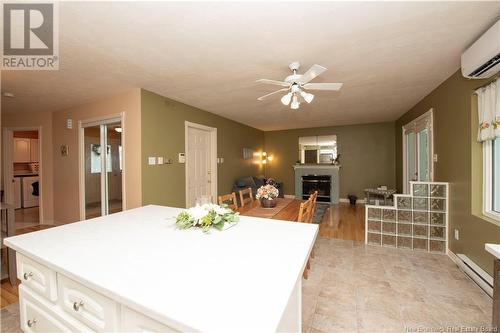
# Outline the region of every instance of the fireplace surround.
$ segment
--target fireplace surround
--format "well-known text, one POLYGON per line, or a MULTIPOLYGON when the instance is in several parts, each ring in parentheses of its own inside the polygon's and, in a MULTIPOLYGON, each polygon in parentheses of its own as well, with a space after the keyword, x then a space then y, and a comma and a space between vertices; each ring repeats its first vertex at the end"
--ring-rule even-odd
POLYGON ((318 190, 318 201, 337 203, 339 202, 339 174, 340 166, 334 165, 306 164, 297 164, 293 166, 295 175, 295 197, 298 199, 307 199, 314 190, 318 190), (329 185, 329 191, 325 188, 329 185))

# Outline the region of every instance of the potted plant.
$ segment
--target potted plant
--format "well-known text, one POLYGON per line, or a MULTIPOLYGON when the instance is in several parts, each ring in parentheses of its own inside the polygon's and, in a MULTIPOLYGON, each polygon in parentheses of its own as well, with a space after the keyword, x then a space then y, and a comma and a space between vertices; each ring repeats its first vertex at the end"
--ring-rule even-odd
POLYGON ((267 208, 272 208, 276 206, 277 202, 276 198, 277 198, 279 194, 279 190, 274 186, 270 184, 265 184, 267 185, 262 186, 257 190, 256 199, 260 200, 260 203, 262 207, 267 208))

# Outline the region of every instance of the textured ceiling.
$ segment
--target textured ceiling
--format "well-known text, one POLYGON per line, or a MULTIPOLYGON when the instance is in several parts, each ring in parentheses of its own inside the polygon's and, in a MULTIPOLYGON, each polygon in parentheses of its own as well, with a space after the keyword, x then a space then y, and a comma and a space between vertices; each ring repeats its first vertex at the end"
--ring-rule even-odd
POLYGON ((60 71, 3 71, 2 76, 2 91, 15 93, 15 99, 2 97, 2 112, 54 111, 98 99, 134 87, 141 87, 173 99, 264 130, 268 130, 387 121, 395 120, 459 68, 461 52, 469 45, 500 16, 500 2, 290 2, 161 3, 157 2, 60 2, 60 71), (316 97, 312 103, 294 111, 281 104, 279 94, 260 102, 256 98, 281 87, 255 84, 257 78, 281 79, 290 74, 287 64, 295 60, 302 62, 301 73, 316 62, 329 70, 312 82, 345 82, 341 92, 315 92, 316 97))

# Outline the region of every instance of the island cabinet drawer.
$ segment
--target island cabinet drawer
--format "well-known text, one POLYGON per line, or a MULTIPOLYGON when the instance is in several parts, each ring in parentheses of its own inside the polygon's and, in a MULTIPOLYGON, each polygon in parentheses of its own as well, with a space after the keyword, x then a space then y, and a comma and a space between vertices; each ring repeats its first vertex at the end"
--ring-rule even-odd
POLYGON ((61 274, 58 274, 58 282, 59 304, 65 311, 77 319, 91 328, 99 332, 107 332, 116 331, 118 326, 118 313, 119 305, 111 299, 95 291, 90 289, 75 281, 61 274))
POLYGON ((55 302, 57 298, 57 285, 56 272, 45 266, 40 264, 25 256, 17 252, 17 276, 22 282, 24 284, 48 299, 55 302))
POLYGON ((145 333, 143 332, 160 333, 169 333, 180 332, 169 327, 155 320, 133 310, 132 310, 125 306, 122 306, 121 315, 121 331, 133 333, 138 332, 145 333))
POLYGON ((23 285, 19 285, 20 327, 24 333, 37 332, 92 332, 91 330, 63 313, 56 305, 50 303, 40 296, 23 285))

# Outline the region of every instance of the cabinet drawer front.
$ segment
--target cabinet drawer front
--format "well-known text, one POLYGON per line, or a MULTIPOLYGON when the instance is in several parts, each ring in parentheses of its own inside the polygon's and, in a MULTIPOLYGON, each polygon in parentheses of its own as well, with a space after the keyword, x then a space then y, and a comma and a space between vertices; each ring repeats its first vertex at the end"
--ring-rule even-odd
POLYGON ((88 288, 79 283, 68 278, 58 273, 58 281, 59 303, 64 310, 80 321, 96 331, 103 332, 115 331, 117 326, 118 314, 118 304, 111 299, 88 288))
POLYGON ((26 285, 43 296, 52 301, 57 301, 57 284, 56 273, 51 269, 36 262, 29 258, 17 253, 17 277, 26 285))
POLYGON ((20 285, 19 288, 20 324, 20 328, 26 333, 35 332, 42 332, 46 333, 51 332, 92 332, 84 326, 77 323, 72 324, 68 321, 66 321, 59 315, 55 312, 56 305, 53 305, 37 294, 24 285, 20 285))
POLYGON ((122 310, 121 331, 125 332, 129 332, 133 333, 138 332, 144 333, 148 332, 167 333, 174 333, 179 331, 173 329, 155 320, 135 311, 128 308, 122 305, 122 310))

